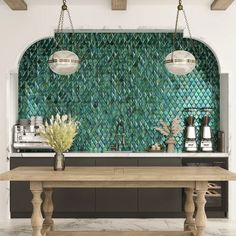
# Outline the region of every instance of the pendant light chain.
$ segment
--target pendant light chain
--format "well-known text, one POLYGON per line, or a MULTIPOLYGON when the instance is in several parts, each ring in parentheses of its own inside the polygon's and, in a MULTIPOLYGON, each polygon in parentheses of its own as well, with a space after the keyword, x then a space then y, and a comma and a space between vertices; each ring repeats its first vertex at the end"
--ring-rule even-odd
MULTIPOLYGON (((173 48, 175 51, 176 47, 176 42, 177 30, 178 26, 179 14, 179 10, 178 8, 176 19, 175 25, 175 29, 173 37, 173 48)), ((172 59, 173 57, 173 52, 172 54, 172 59)))
MULTIPOLYGON (((180 11, 184 12, 183 13, 184 18, 186 25, 190 38, 191 44, 194 54, 195 55, 196 55, 195 50, 194 43, 193 41, 191 32, 189 24, 182 2, 182 0, 179 0, 179 5, 177 7, 177 13, 175 25, 175 29, 173 37, 173 46, 175 51, 176 49, 176 45, 177 47, 176 42, 178 26, 180 11)), ((172 53, 172 59, 174 56, 172 51, 172 53)))
POLYGON ((64 20, 64 12, 65 11, 61 10, 59 18, 58 26, 57 31, 57 33, 62 32, 64 20))
MULTIPOLYGON (((61 37, 57 40, 55 36, 54 40, 55 38, 56 47, 60 49, 56 51, 50 56, 48 63, 50 68, 54 73, 61 75, 70 75, 74 73, 79 69, 80 65, 80 61, 77 55, 73 52, 66 49, 67 45, 63 46, 63 41, 61 37), (59 40, 62 41, 62 42, 57 41, 59 40)), ((63 33, 64 25, 65 12, 67 12, 68 17, 70 25, 72 32, 71 38, 72 46, 73 48, 73 44, 75 37, 74 29, 70 13, 66 3, 66 0, 62 0, 63 4, 62 4, 60 13, 59 17, 58 26, 56 33, 63 33)))
POLYGON ((72 31, 74 34, 74 29, 70 13, 68 7, 66 3, 66 0, 63 0, 63 5, 62 5, 59 19, 57 32, 63 32, 64 21, 64 17, 65 11, 67 12, 70 25, 72 31))
MULTIPOLYGON (((62 0, 63 4, 61 8, 58 24, 58 27, 56 32, 59 33, 63 33, 64 26, 65 10, 67 13, 70 25, 72 32, 72 40, 73 42, 75 37, 74 34, 74 29, 71 17, 67 4, 66 0, 62 0)), ((59 48, 61 47, 62 48, 60 43, 56 41, 56 43, 59 48)))
POLYGON ((192 35, 191 32, 187 18, 186 14, 184 9, 183 8, 183 13, 186 24, 188 32, 190 36, 190 39, 192 39, 192 35))
POLYGON ((175 75, 185 75, 189 73, 195 68, 196 64, 196 60, 193 54, 180 48, 181 49, 177 49, 177 33, 180 14, 181 10, 183 12, 184 18, 186 24, 190 39, 193 52, 196 55, 194 47, 194 43, 187 18, 182 2, 182 0, 179 0, 179 3, 177 7, 177 12, 175 24, 175 29, 173 37, 173 51, 167 55, 164 62, 167 70, 171 73, 175 75))
POLYGON ((67 12, 69 20, 71 27, 73 33, 74 33, 74 29, 71 17, 69 10, 67 10, 67 12))
POLYGON ((197 53, 196 55, 195 48, 192 36, 190 28, 189 23, 187 19, 187 17, 184 9, 183 8, 183 13, 187 28, 190 38, 192 49, 195 56, 196 57, 197 53))

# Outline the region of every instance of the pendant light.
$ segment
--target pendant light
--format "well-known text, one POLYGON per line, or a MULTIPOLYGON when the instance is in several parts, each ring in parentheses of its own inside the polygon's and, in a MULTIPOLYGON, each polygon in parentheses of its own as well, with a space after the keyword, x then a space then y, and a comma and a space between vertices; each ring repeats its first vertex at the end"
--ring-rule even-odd
MULTIPOLYGON (((80 65, 80 61, 78 57, 75 53, 68 50, 62 49, 59 42, 57 40, 56 43, 61 49, 60 50, 53 53, 50 57, 48 62, 49 64, 50 69, 55 73, 61 75, 69 75, 74 73, 78 70, 80 65)), ((63 31, 64 17, 65 12, 67 12, 67 13, 72 31, 72 40, 73 42, 74 31, 73 24, 71 18, 70 13, 66 4, 66 0, 63 0, 63 6, 62 4, 59 20, 58 26, 57 33, 62 33, 63 31)))
POLYGON ((182 4, 182 0, 179 0, 179 3, 177 7, 177 15, 176 19, 175 30, 173 38, 173 42, 174 50, 176 51, 171 52, 165 59, 164 63, 167 70, 171 73, 177 75, 185 75, 191 72, 195 68, 196 64, 196 60, 194 56, 194 55, 187 51, 183 50, 176 50, 176 40, 178 25, 179 15, 180 11, 182 11, 187 28, 190 38, 193 50, 194 52, 194 48, 193 41, 190 29, 186 15, 182 4))

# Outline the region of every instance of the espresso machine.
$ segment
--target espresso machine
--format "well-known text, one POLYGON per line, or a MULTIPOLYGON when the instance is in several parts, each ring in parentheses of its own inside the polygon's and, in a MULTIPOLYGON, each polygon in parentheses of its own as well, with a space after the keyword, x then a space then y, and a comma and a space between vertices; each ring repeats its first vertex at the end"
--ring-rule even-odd
POLYGON ((40 115, 36 117, 32 117, 29 119, 20 119, 18 123, 19 124, 14 125, 14 134, 13 147, 18 153, 22 150, 28 150, 41 149, 50 150, 51 148, 47 143, 46 145, 44 138, 39 135, 39 133, 38 129, 43 123, 43 119, 40 115))
POLYGON ((195 116, 191 115, 189 117, 188 115, 186 129, 185 147, 185 151, 188 152, 195 152, 197 151, 196 134, 196 129, 194 125, 194 117, 195 116))
POLYGON ((201 141, 200 148, 202 152, 211 152, 213 151, 212 140, 211 129, 209 125, 210 119, 208 115, 205 115, 203 118, 202 122, 201 131, 201 141))

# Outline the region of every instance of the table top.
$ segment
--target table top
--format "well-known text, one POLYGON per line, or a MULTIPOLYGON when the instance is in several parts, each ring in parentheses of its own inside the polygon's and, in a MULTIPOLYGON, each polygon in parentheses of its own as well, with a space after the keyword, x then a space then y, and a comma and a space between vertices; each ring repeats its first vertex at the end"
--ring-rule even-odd
POLYGON ((40 181, 44 182, 51 181, 85 181, 131 181, 135 182, 144 181, 223 181, 236 180, 236 174, 224 169, 220 167, 66 167, 65 171, 55 171, 50 167, 19 167, 10 171, 0 174, 0 181, 40 181))

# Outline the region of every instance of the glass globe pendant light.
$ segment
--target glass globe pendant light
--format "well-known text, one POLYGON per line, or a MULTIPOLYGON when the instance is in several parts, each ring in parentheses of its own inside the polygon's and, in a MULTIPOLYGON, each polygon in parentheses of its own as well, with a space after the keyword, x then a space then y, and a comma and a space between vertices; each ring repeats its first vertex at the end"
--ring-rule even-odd
MULTIPOLYGON (((62 49, 61 50, 54 52, 50 57, 48 62, 49 64, 50 69, 55 73, 61 75, 69 75, 74 73, 79 69, 80 65, 80 61, 78 57, 75 53, 68 50, 62 49)), ((64 13, 67 12, 70 24, 72 31, 72 39, 73 41, 74 31, 73 24, 71 18, 70 13, 66 4, 66 0, 63 0, 63 6, 62 4, 59 20, 58 26, 57 33, 62 33, 63 31, 64 17, 64 13)), ((58 45, 60 49, 60 43, 56 41, 57 47, 58 45)))
POLYGON ((177 75, 185 75, 191 72, 195 67, 197 63, 195 58, 193 54, 187 51, 183 50, 175 50, 176 48, 176 38, 178 25, 179 15, 180 11, 182 11, 184 16, 185 21, 190 37, 190 38, 192 45, 193 51, 194 49, 193 41, 190 29, 185 12, 182 4, 182 0, 179 0, 179 4, 177 8, 177 15, 176 19, 175 30, 173 38, 173 41, 174 51, 167 55, 164 62, 166 69, 171 73, 177 75))

